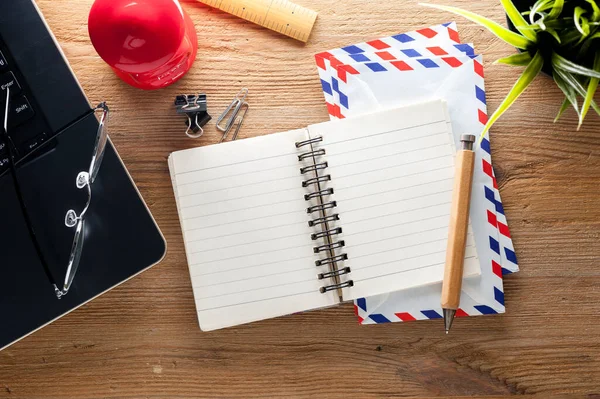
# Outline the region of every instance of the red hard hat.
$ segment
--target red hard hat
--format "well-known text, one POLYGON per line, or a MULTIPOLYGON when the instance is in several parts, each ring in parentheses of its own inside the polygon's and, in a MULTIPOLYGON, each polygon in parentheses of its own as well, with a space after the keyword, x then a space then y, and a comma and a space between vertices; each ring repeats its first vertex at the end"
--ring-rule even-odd
POLYGON ((128 73, 143 73, 156 69, 172 58, 182 42, 185 32, 184 14, 177 0, 96 0, 91 9, 88 22, 89 35, 96 50, 103 60, 111 66, 128 73))

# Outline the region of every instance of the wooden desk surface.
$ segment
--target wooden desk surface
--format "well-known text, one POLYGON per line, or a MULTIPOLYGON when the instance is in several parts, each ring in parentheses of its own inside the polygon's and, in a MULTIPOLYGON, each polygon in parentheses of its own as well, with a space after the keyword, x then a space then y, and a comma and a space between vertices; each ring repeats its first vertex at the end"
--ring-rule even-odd
MULTIPOLYGON (((289 130, 328 119, 312 54, 335 47, 451 20, 453 16, 419 7, 414 0, 371 2, 356 0, 296 0, 320 12, 308 46, 189 0, 182 5, 196 23, 200 42, 199 58, 189 75, 169 89, 151 93, 135 90, 120 82, 97 56, 88 39, 86 23, 92 0, 37 0, 91 101, 107 100, 114 112, 111 122, 112 139, 169 242, 169 254, 161 264, 0 353, 0 398, 45 398, 312 397, 485 396, 525 393, 600 395, 600 189, 600 119, 591 111, 584 129, 577 133, 575 114, 569 110, 559 124, 551 123, 563 99, 549 77, 540 78, 494 127, 492 143, 494 163, 522 272, 505 279, 507 315, 459 319, 450 336, 443 335, 441 321, 359 326, 350 305, 270 320, 205 334, 198 328, 183 244, 166 162, 169 152, 217 142, 217 134, 210 128, 200 141, 185 138, 183 120, 174 114, 171 104, 175 94, 207 91, 211 113, 217 114, 242 86, 249 87, 251 108, 241 133, 241 138, 289 130)), ((478 52, 485 54, 489 111, 494 110, 520 73, 518 68, 490 65, 493 60, 514 51, 478 26, 457 17, 463 42, 474 42, 478 52)), ((498 0, 452 2, 498 20, 504 18, 498 0)))

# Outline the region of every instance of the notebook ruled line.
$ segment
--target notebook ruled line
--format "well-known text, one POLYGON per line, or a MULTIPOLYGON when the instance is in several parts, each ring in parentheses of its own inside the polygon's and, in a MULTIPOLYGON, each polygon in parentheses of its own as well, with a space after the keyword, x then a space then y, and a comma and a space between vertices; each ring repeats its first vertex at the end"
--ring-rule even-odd
POLYGON ((405 130, 411 130, 416 128, 428 126, 440 123, 446 124, 446 120, 437 120, 435 121, 416 125, 398 129, 390 130, 378 133, 347 139, 336 141, 323 143, 327 146, 332 146, 344 143, 358 140, 369 139, 369 138, 389 134, 396 134, 405 130))
POLYGON ((313 245, 308 246, 304 245, 299 246, 285 247, 279 248, 275 250, 256 253, 247 254, 226 258, 222 258, 213 260, 206 262, 201 262, 191 263, 192 266, 196 266, 209 263, 226 261, 243 258, 246 258, 250 256, 255 256, 267 254, 284 251, 292 249, 305 248, 312 250, 313 245))
MULTIPOLYGON (((404 143, 417 140, 422 139, 422 137, 417 137, 409 140, 404 140, 391 142, 367 147, 363 147, 355 150, 351 150, 338 153, 327 153, 327 158, 334 158, 336 157, 364 151, 366 150, 378 148, 383 147, 388 147, 395 144, 404 144, 404 143)), ((410 153, 410 152, 423 150, 431 148, 438 147, 439 146, 424 146, 424 147, 413 149, 396 154, 410 153)), ((441 132, 440 132, 429 135, 423 137, 431 137, 439 135, 446 134, 441 132)), ((326 149, 330 146, 326 144, 322 146, 326 149)))
MULTIPOLYGON (((217 236, 211 236, 207 239, 213 239, 229 237, 237 235, 281 228, 306 224, 306 221, 285 224, 257 229, 239 231, 235 233, 225 234, 217 236)), ((203 230, 207 228, 224 225, 225 224, 231 224, 240 223, 246 220, 218 224, 217 225, 204 227, 190 230, 186 230, 187 233, 195 230, 203 230)), ((403 214, 415 211, 415 209, 405 211, 392 213, 376 217, 380 218, 403 214)), ((344 226, 362 222, 369 220, 373 220, 375 218, 368 218, 366 219, 361 219, 350 222, 343 222, 344 226)), ((432 217, 419 219, 420 221, 424 221, 445 216, 449 216, 449 214, 433 216, 432 217)), ((198 239, 185 241, 191 244, 196 242, 208 240, 206 239, 198 239)), ((434 195, 449 192, 448 190, 444 191, 439 191, 426 195, 434 195)), ((405 198, 404 200, 410 200, 422 198, 422 196, 414 197, 405 198)), ((396 226, 400 226, 406 223, 402 223, 388 226, 389 227, 396 226)), ((304 212, 290 212, 286 214, 299 213, 306 214, 304 212)), ((429 206, 433 207, 446 204, 444 203, 434 205, 429 206)), ((364 230, 363 232, 377 231, 377 229, 372 230, 364 230)), ((346 238, 352 234, 345 234, 346 238)), ((262 219, 262 218, 249 219, 251 220, 262 219)), ((426 209, 421 207, 417 210, 426 209)), ((260 243, 264 241, 256 241, 260 243)), ((354 199, 359 197, 355 197, 354 199)))
MULTIPOLYGON (((297 176, 289 176, 276 179, 261 180, 261 181, 245 184, 238 184, 233 187, 229 187, 195 193, 180 195, 179 198, 184 198, 196 195, 213 193, 226 190, 230 190, 232 188, 239 188, 258 185, 256 184, 272 183, 285 180, 295 179, 297 176)), ((417 150, 411 150, 407 151, 402 151, 380 157, 369 158, 358 161, 337 165, 331 165, 335 168, 340 168, 344 166, 353 165, 365 162, 377 160, 384 158, 388 158, 404 154, 411 153, 417 150)), ((213 179, 196 181, 177 185, 177 187, 182 187, 188 185, 203 183, 207 181, 212 181, 216 180, 227 179, 233 176, 239 176, 242 174, 236 174, 236 175, 220 177, 213 179)), ((345 155, 349 153, 366 151, 380 146, 373 146, 338 154, 323 156, 328 159, 335 157, 333 156, 345 155)), ((409 165, 413 163, 428 161, 445 157, 451 154, 443 155, 438 157, 422 159, 412 162, 399 164, 396 166, 409 165)), ((246 174, 253 174, 260 173, 272 170, 277 170, 281 168, 277 167, 248 173, 246 174)), ((422 148, 417 151, 427 150, 444 146, 446 145, 440 145, 436 146, 422 148)), ((271 193, 280 192, 278 191, 274 191, 271 193)))
MULTIPOLYGON (((440 145, 414 150, 404 151, 382 156, 377 156, 375 157, 343 164, 332 164, 332 167, 338 168, 351 165, 354 165, 371 161, 377 160, 377 161, 388 158, 395 157, 405 154, 411 154, 418 151, 425 151, 436 148, 447 147, 447 145, 440 145)), ((408 164, 425 161, 445 157, 452 154, 445 154, 440 156, 431 158, 421 159, 420 160, 407 163, 398 164, 397 166, 410 165, 408 164)), ((371 150, 376 147, 367 147, 360 150, 361 151, 371 150)), ((328 160, 334 156, 325 156, 328 160)), ((348 153, 337 154, 340 155, 345 155, 348 153)))
MULTIPOLYGON (((420 230, 409 233, 386 238, 384 239, 380 239, 373 241, 364 241, 353 245, 355 247, 366 245, 369 245, 376 242, 378 243, 395 239, 403 237, 411 236, 415 234, 424 233, 430 232, 442 229, 447 229, 447 225, 443 227, 438 227, 424 230, 420 230)), ((407 222, 402 224, 398 224, 390 226, 383 227, 377 230, 363 231, 357 233, 351 234, 344 234, 344 238, 350 237, 375 231, 380 231, 386 229, 393 228, 399 226, 408 224, 407 222)), ((429 218, 430 220, 436 218, 429 218)), ((421 219, 424 221, 425 219, 421 219)))
MULTIPOLYGON (((205 191, 194 193, 182 195, 178 197, 183 198, 196 195, 213 193, 226 190, 229 190, 233 188, 237 188, 236 189, 245 187, 254 186, 258 184, 273 183, 285 180, 297 179, 297 176, 291 176, 289 177, 280 178, 276 179, 272 179, 245 184, 241 184, 230 187, 223 188, 214 190, 205 191)), ((193 182, 179 185, 178 184, 178 188, 184 185, 198 184, 203 182, 193 182)), ((225 179, 223 178, 218 178, 214 180, 225 179)), ((237 176, 239 175, 234 175, 237 176)))
MULTIPOLYGON (((265 290, 270 288, 281 287, 314 281, 314 278, 309 280, 302 280, 296 281, 289 283, 278 284, 271 286, 261 287, 240 291, 238 291, 211 296, 202 297, 200 296, 196 297, 196 300, 208 299, 212 299, 229 296, 234 295, 247 293, 254 292, 262 290, 265 290)), ((194 286, 195 289, 200 287, 194 286)), ((318 275, 315 273, 315 277, 318 275)))
MULTIPOLYGON (((417 184, 396 189, 389 190, 385 191, 377 192, 377 194, 382 194, 391 193, 397 191, 401 191, 412 188, 425 186, 434 183, 438 183, 451 180, 453 179, 443 178, 445 179, 436 180, 424 183, 417 184)), ((450 192, 453 190, 444 190, 438 192, 430 193, 420 196, 404 198, 403 200, 416 199, 426 196, 450 192)), ((344 198, 346 201, 364 198, 370 197, 373 195, 371 194, 361 196, 344 198)))
MULTIPOLYGON (((418 151, 427 151, 436 148, 447 147, 446 143, 439 145, 427 147, 405 151, 396 152, 392 154, 377 156, 372 158, 362 159, 359 161, 350 162, 341 164, 333 164, 332 166, 339 168, 343 166, 355 165, 366 162, 373 161, 378 161, 382 159, 390 158, 405 154, 412 154, 418 151)), ((355 151, 350 151, 338 154, 336 155, 346 155, 352 152, 362 152, 370 150, 377 147, 365 147, 355 151)), ((444 157, 453 154, 449 153, 449 154, 440 155, 439 157, 423 159, 413 162, 420 162, 432 159, 444 157)), ((329 160, 335 156, 333 155, 325 155, 324 157, 329 160)), ((408 163, 398 165, 408 165, 408 163)))
MULTIPOLYGON (((420 270, 436 266, 437 266, 444 263, 443 262, 441 263, 435 263, 423 266, 413 268, 392 273, 383 274, 379 274, 376 276, 360 279, 355 280, 355 282, 358 282, 371 280, 390 276, 400 274, 411 272, 416 270, 420 270)), ((465 257, 465 260, 470 259, 478 259, 474 256, 468 256, 470 257, 465 257)))
MULTIPOLYGON (((380 263, 363 266, 359 268, 357 267, 354 269, 358 270, 362 270, 385 265, 396 263, 400 261, 411 261, 415 259, 422 258, 428 256, 435 255, 439 255, 444 253, 447 251, 433 251, 435 252, 431 252, 408 257, 401 259, 397 259, 386 262, 382 262, 380 263)), ((430 264, 428 267, 431 266, 430 264)), ((434 265, 438 263, 433 264, 434 265)))
MULTIPOLYGON (((418 175, 439 170, 445 170, 449 168, 445 165, 444 167, 436 168, 418 172, 416 173, 399 176, 389 179, 370 181, 368 183, 364 183, 360 185, 354 185, 351 187, 355 187, 374 184, 375 183, 388 181, 413 176, 418 176, 418 175)), ((382 171, 385 170, 407 165, 408 164, 402 164, 400 165, 393 165, 393 166, 376 169, 361 172, 348 175, 335 176, 336 182, 342 179, 350 178, 369 173, 382 171)), ((426 160, 420 160, 411 164, 416 164, 421 162, 425 162, 440 158, 449 158, 449 155, 443 155, 445 156, 437 157, 432 159, 426 160)), ((330 168, 335 170, 335 165, 330 168)), ((341 188, 337 190, 342 190, 347 188, 341 188)))
MULTIPOLYGON (((237 185, 233 187, 229 187, 213 190, 183 195, 178 196, 181 198, 204 194, 212 193, 231 189, 252 186, 259 184, 271 183, 279 181, 295 179, 295 175, 289 177, 266 180, 247 184, 237 185)), ((409 151, 404 151, 384 156, 370 158, 358 161, 337 165, 335 164, 330 166, 331 169, 335 169, 350 165, 360 164, 361 163, 388 158, 408 153, 416 152, 414 149, 409 151)), ((447 154, 436 157, 421 159, 415 161, 393 165, 388 168, 413 164, 415 163, 424 162, 451 156, 451 154, 447 154)), ((196 181, 178 185, 178 187, 205 182, 206 181, 196 181)), ((441 145, 420 149, 419 151, 442 147, 447 145, 441 145)), ((262 194, 266 194, 292 190, 293 189, 288 189, 262 193, 262 194)), ((230 178, 230 176, 216 178, 210 180, 218 180, 230 178)), ((367 147, 358 151, 365 151, 376 147, 367 147)), ((329 160, 332 156, 326 155, 322 157, 329 160)), ((248 172, 251 174, 260 173, 269 170, 265 170, 260 172, 248 172)), ((240 199, 247 198, 249 197, 241 197, 232 199, 240 199)), ((370 171, 385 170, 386 168, 382 169, 372 170, 370 171)), ((346 155, 347 153, 336 154, 339 155, 346 155)), ((276 170, 280 168, 272 168, 271 170, 276 170)), ((345 176, 341 176, 338 178, 347 177, 345 176)), ((233 176, 238 176, 241 174, 237 174, 233 176)))
MULTIPOLYGON (((392 213, 385 216, 387 216, 400 214, 409 211, 421 210, 426 209, 432 207, 449 204, 452 202, 449 200, 447 201, 446 201, 430 205, 423 207, 417 207, 406 211, 402 211, 397 213, 392 213)), ((397 201, 392 201, 380 204, 370 206, 369 208, 371 209, 375 208, 389 205, 397 203, 404 201, 405 200, 395 200, 397 201)), ((347 214, 352 212, 364 210, 364 207, 359 207, 361 208, 357 208, 348 210, 344 210, 344 213, 347 214)), ((418 199, 419 197, 415 198, 412 199, 418 199)))
MULTIPOLYGON (((208 179, 195 181, 187 183, 178 183, 177 186, 180 187, 188 185, 208 182, 218 180, 225 179, 247 175, 249 175, 266 172, 274 170, 279 170, 283 168, 293 168, 297 170, 298 166, 297 162, 294 162, 294 164, 279 166, 272 168, 254 171, 244 172, 208 179)), ((221 168, 224 166, 220 166, 216 168, 221 168)))
MULTIPOLYGON (((181 207, 182 210, 197 208, 217 203, 223 203, 229 201, 241 200, 270 194, 295 191, 302 191, 302 187, 296 187, 298 188, 293 188, 261 193, 247 196, 229 198, 225 201, 217 201, 181 207)), ((356 176, 367 173, 375 172, 387 169, 424 162, 428 162, 434 160, 448 157, 448 155, 443 155, 445 156, 436 157, 398 165, 394 165, 389 167, 371 170, 350 175, 340 176, 336 176, 336 180, 356 176)), ((336 190, 339 191, 376 183, 380 182, 384 182, 397 179, 416 176, 435 171, 445 169, 448 167, 443 167, 441 168, 436 168, 411 174, 399 176, 389 179, 374 181, 360 185, 354 185, 350 187, 343 187, 336 190)), ((275 205, 280 203, 269 203, 270 204, 263 204, 260 206, 269 205, 275 205)), ((252 208, 243 208, 235 210, 243 210, 250 209, 252 208)), ((337 167, 333 167, 330 169, 334 170, 337 167)), ((281 203, 290 202, 288 201, 283 201, 281 203)), ((196 195, 203 195, 201 194, 193 194, 196 195)), ((393 191, 399 191, 397 190, 390 190, 393 191)))
MULTIPOLYGON (((281 260, 254 265, 229 269, 223 270, 219 270, 214 272, 199 274, 192 274, 192 277, 204 277, 216 274, 227 273, 225 272, 244 270, 276 264, 292 261, 296 261, 308 259, 314 259, 313 255, 308 257, 296 258, 294 259, 281 261, 281 260)), ((192 266, 194 265, 189 265, 192 266)))
MULTIPOLYGON (((284 154, 256 159, 245 161, 226 164, 213 167, 203 168, 183 172, 175 173, 175 177, 202 171, 240 165, 253 162, 257 162, 271 159, 293 156, 297 155, 297 152, 292 152, 284 154)), ((349 139, 328 143, 325 144, 325 147, 333 146, 339 144, 356 140, 363 139, 388 134, 392 134, 400 132, 404 130, 413 129, 411 128, 405 128, 357 138, 349 139)), ((251 174, 277 169, 283 166, 279 166, 275 168, 270 168, 263 170, 241 173, 237 173, 232 175, 220 177, 215 179, 210 179, 188 183, 177 184, 180 186, 219 179, 247 174, 251 174)), ((402 143, 435 135, 442 133, 436 133, 430 135, 404 140, 396 141, 390 144, 402 143)), ((416 126, 414 127, 423 127, 439 123, 445 121, 442 120, 416 126)), ((282 167, 289 167, 296 166, 296 163, 291 163, 282 167)), ((331 154, 331 157, 344 154, 331 154)), ((370 148, 375 148, 379 146, 374 146, 370 148)), ((347 153, 355 152, 353 151, 348 151, 347 153)))
POLYGON ((236 280, 229 280, 225 282, 220 282, 211 284, 203 285, 192 285, 196 288, 201 288, 217 286, 224 284, 234 283, 241 282, 247 282, 261 278, 282 275, 287 275, 287 274, 306 270, 306 267, 302 267, 302 268, 284 271, 283 272, 263 274, 261 275, 256 275, 251 278, 244 278, 236 280))
MULTIPOLYGON (((187 174, 192 173, 208 170, 216 169, 231 166, 236 166, 248 163, 255 162, 263 161, 269 159, 273 159, 277 158, 288 157, 296 155, 295 151, 289 153, 261 158, 250 160, 238 162, 211 167, 197 169, 183 172, 175 173, 175 176, 179 176, 187 174)), ((294 164, 290 164, 291 167, 294 164)))
POLYGON ((445 241, 448 239, 446 238, 441 238, 443 239, 439 239, 433 240, 420 242, 416 244, 413 244, 405 246, 398 246, 388 250, 379 251, 375 253, 368 253, 363 255, 353 256, 352 259, 357 259, 366 257, 371 256, 375 254, 379 254, 386 253, 408 248, 417 247, 422 245, 445 241))
MULTIPOLYGON (((202 227, 191 229, 185 229, 184 231, 187 233, 193 232, 195 231, 207 229, 219 226, 234 224, 243 222, 247 222, 257 220, 263 219, 266 217, 262 216, 254 218, 246 219, 242 219, 230 222, 219 223, 202 227)), ((305 214, 305 212, 297 211, 292 211, 283 213, 275 214, 269 214, 269 217, 280 216, 300 213, 305 214)), ((205 215, 187 219, 188 220, 196 219, 200 218, 209 217, 215 214, 205 215)))
MULTIPOLYGON (((233 233, 216 236, 212 236, 208 239, 215 239, 229 237, 242 234, 268 230, 287 227, 305 224, 308 222, 303 221, 299 222, 287 224, 268 227, 256 229, 240 231, 240 232, 233 233)), ((188 240, 187 242, 191 244, 192 243, 200 241, 204 241, 207 239, 198 239, 194 240, 188 240)), ((232 222, 228 224, 236 223, 240 223, 238 222, 232 222)), ((298 211, 293 213, 299 213, 298 211)), ((201 230, 206 228, 200 228, 201 230)), ((198 228, 194 230, 199 230, 198 228)), ((219 224, 219 226, 223 224, 219 224)))
POLYGON ((264 207, 272 207, 276 205, 294 202, 297 202, 297 198, 293 200, 283 201, 276 203, 263 204, 246 208, 242 208, 220 212, 212 213, 205 215, 198 216, 187 218, 186 217, 186 221, 192 220, 205 217, 210 217, 222 214, 227 214, 233 211, 242 211, 264 207))
POLYGON ((197 308, 198 313, 204 311, 220 309, 242 305, 267 301, 271 301, 273 300, 286 298, 303 295, 309 294, 315 291, 305 291, 307 292, 294 293, 294 294, 278 296, 251 301, 242 302, 236 303, 229 305, 220 306, 209 308, 197 308))
MULTIPOLYGON (((292 191, 302 191, 302 187, 294 187, 296 188, 285 189, 267 192, 262 192, 257 194, 246 196, 229 198, 224 201, 216 201, 205 203, 183 207, 180 209, 189 209, 198 207, 205 206, 217 203, 223 203, 228 201, 232 201, 245 199, 252 198, 264 195, 273 194, 292 191)), ((193 194, 201 197, 204 193, 200 194, 193 194)), ((264 205, 270 205, 269 203, 264 205)))
POLYGON ((271 238, 264 240, 248 242, 222 247, 216 247, 206 250, 191 252, 189 253, 194 254, 196 254, 206 252, 208 252, 230 248, 237 247, 244 245, 258 244, 261 243, 272 241, 276 239, 283 239, 297 237, 302 237, 306 235, 304 234, 294 234, 296 235, 280 236, 279 236, 275 238, 271 238))

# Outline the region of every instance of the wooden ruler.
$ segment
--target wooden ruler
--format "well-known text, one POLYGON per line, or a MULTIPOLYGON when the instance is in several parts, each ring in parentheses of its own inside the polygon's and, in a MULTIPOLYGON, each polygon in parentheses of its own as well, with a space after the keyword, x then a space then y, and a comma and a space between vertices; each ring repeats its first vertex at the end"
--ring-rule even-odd
POLYGON ((275 31, 303 42, 307 42, 314 24, 317 16, 316 12, 298 5, 286 0, 198 0, 203 3, 275 31))

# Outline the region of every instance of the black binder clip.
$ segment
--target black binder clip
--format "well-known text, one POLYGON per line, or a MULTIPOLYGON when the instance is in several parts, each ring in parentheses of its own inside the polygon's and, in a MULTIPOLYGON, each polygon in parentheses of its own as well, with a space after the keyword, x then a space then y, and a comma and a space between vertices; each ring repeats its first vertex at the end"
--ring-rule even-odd
POLYGON ((208 113, 207 108, 207 96, 203 92, 195 96, 193 95, 181 95, 177 96, 174 103, 178 114, 184 114, 188 117, 186 135, 192 138, 198 138, 204 133, 203 128, 212 118, 208 113))

